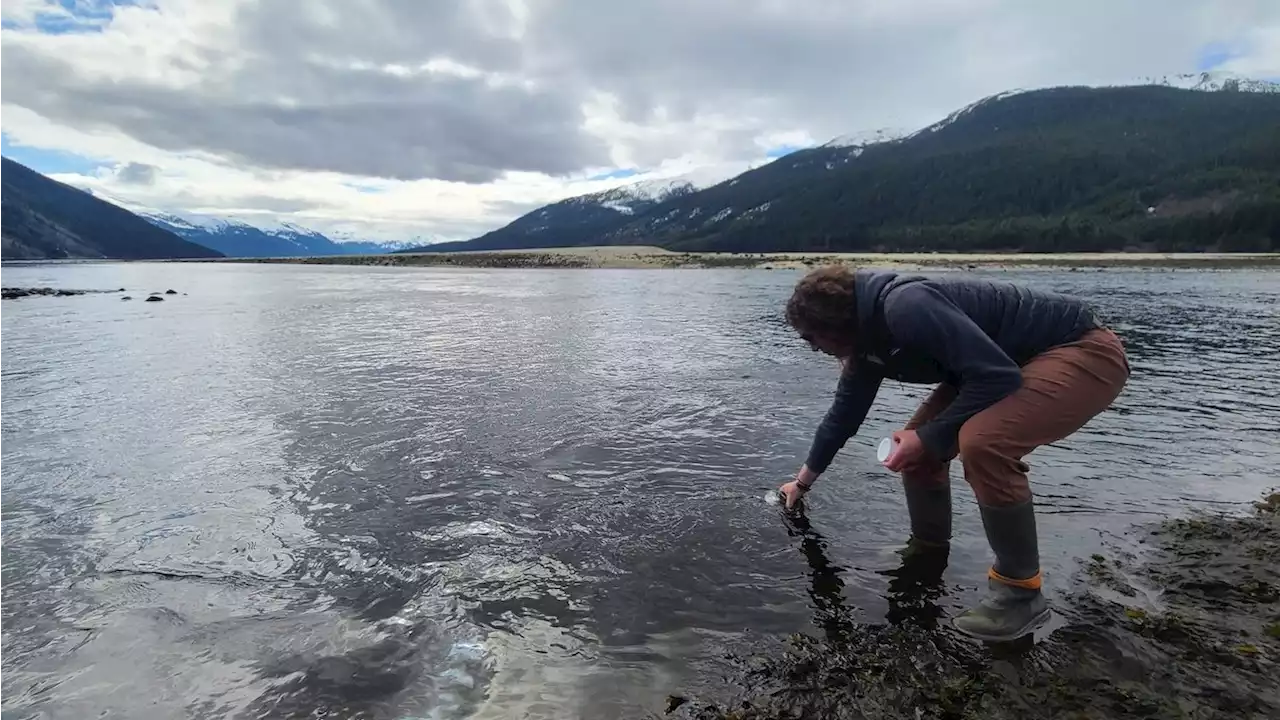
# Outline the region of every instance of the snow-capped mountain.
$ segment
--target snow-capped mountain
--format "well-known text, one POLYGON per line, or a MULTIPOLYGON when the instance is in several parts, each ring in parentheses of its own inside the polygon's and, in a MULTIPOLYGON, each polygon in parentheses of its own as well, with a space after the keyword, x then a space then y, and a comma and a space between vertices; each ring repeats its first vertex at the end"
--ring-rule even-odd
MULTIPOLYGON (((919 248, 971 237, 963 223, 1022 217, 1030 227, 1052 213, 1090 215, 1098 206, 1081 203, 1088 191, 1059 192, 1051 186, 1023 187, 1024 179, 1064 174, 1120 208, 1145 193, 1159 198, 1174 188, 1275 188, 1258 174, 1270 165, 1252 166, 1236 180, 1210 172, 1216 163, 1257 153, 1271 157, 1269 136, 1258 129, 1274 124, 1277 84, 1215 73, 1141 80, 1116 87, 1079 86, 1007 91, 978 100, 903 138, 893 131, 875 131, 836 138, 819 146, 793 152, 711 188, 672 199, 620 223, 603 236, 607 244, 650 244, 680 250, 765 251, 872 247, 881 238, 889 246, 900 240, 919 248), (1139 162, 1125 155, 1130 147, 1140 147, 1150 155, 1139 162), (1179 89, 1154 93, 1151 84, 1179 89), (1127 127, 1142 127, 1141 135, 1126 133, 1127 127)), ((1111 221, 1109 217, 1092 220, 1099 227, 1111 221)))
MULTIPOLYGON (((1143 77, 1124 83, 1096 85, 1088 87, 1115 88, 1158 86, 1205 92, 1241 92, 1274 93, 1280 92, 1280 84, 1264 80, 1253 79, 1222 71, 1207 71, 1197 73, 1177 74, 1154 77, 1143 77)), ((953 112, 943 119, 914 132, 905 135, 900 139, 909 139, 916 136, 939 131, 976 111, 1016 96, 1036 91, 1036 89, 1018 88, 985 97, 953 112)))
POLYGON ((725 180, 743 169, 742 165, 705 167, 671 177, 647 179, 600 191, 568 198, 539 208, 518 218, 505 226, 469 241, 435 244, 424 248, 432 251, 513 249, 558 246, 582 246, 601 241, 607 232, 629 217, 642 214, 658 204, 693 193, 725 180))
POLYGON ((890 142, 906 137, 911 131, 899 128, 882 128, 873 130, 864 131, 838 136, 823 144, 822 147, 834 148, 859 147, 885 142, 890 142))
POLYGON ((643 208, 671 197, 696 191, 698 188, 688 181, 680 178, 648 180, 595 193, 575 197, 564 201, 573 205, 595 205, 627 215, 633 215, 637 208, 643 208))
POLYGON ((1157 85, 1201 91, 1229 91, 1275 93, 1280 91, 1280 83, 1254 79, 1223 71, 1206 71, 1204 72, 1141 78, 1132 85, 1157 85))
POLYGON ((263 218, 252 222, 197 213, 165 212, 142 206, 111 194, 100 188, 79 187, 85 192, 132 212, 156 226, 169 231, 184 239, 218 251, 229 257, 285 257, 387 253, 423 244, 419 241, 399 242, 363 241, 347 235, 327 234, 293 223, 263 218))
POLYGON ((3 232, 0 237, 0 256, 6 260, 69 259, 87 258, 124 260, 221 257, 221 253, 177 236, 153 225, 126 208, 84 192, 70 183, 65 183, 4 156, 0 161, 3 171, 3 232))
POLYGON ((743 163, 699 167, 673 176, 645 179, 607 190, 569 198, 564 202, 580 205, 598 205, 626 215, 633 215, 637 210, 710 187, 729 179, 748 168, 743 163))
POLYGON ((333 239, 320 232, 289 222, 267 222, 252 224, 239 220, 185 213, 179 214, 143 210, 136 213, 153 224, 172 232, 185 239, 219 251, 230 257, 287 257, 356 254, 380 254, 410 247, 410 243, 394 243, 333 239))
POLYGON ((882 128, 873 130, 857 132, 838 136, 820 145, 817 149, 826 153, 820 158, 796 159, 800 163, 821 162, 827 170, 832 170, 860 156, 869 146, 900 141, 910 136, 912 132, 899 128, 882 128))
MULTIPOLYGON (((680 175, 647 179, 565 199, 538 208, 493 231, 472 240, 425 246, 421 243, 360 243, 287 223, 267 226, 232 220, 140 213, 183 237, 231 255, 302 255, 383 252, 414 248, 438 251, 511 249, 629 243, 683 242, 683 238, 723 235, 733 228, 763 227, 764 219, 785 216, 783 197, 795 193, 792 204, 815 218, 816 186, 834 187, 873 162, 878 169, 892 167, 889 157, 908 164, 916 156, 962 146, 978 137, 987 139, 1028 126, 1029 108, 1037 97, 1056 96, 1070 98, 1085 86, 1010 90, 985 97, 919 129, 883 128, 843 135, 816 146, 792 152, 756 168, 745 163, 692 168, 680 175)), ((1208 93, 1280 93, 1280 84, 1219 71, 1133 79, 1112 85, 1093 85, 1093 89, 1159 86, 1208 93)), ((862 187, 851 185, 830 192, 836 199, 862 187)), ((877 183, 880 176, 858 175, 860 183, 877 183)), ((1053 122, 1052 114, 1042 114, 1040 122, 1053 122)), ((779 237, 789 235, 784 229, 774 229, 779 237)), ((1188 96, 1172 104, 1194 101, 1188 96)))

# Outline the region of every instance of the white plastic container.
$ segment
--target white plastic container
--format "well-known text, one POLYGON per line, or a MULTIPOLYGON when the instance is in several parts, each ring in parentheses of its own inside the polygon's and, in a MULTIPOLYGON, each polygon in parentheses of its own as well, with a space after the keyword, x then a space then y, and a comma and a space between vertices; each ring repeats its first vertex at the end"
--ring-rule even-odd
POLYGON ((882 465, 889 457, 895 448, 895 443, 892 437, 886 437, 881 440, 877 449, 877 459, 882 465))

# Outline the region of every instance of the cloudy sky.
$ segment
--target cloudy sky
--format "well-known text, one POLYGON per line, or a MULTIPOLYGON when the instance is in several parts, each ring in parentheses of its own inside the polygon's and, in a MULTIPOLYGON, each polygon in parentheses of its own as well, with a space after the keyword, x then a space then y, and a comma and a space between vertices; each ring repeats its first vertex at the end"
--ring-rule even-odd
POLYGON ((708 166, 725 175, 832 136, 883 127, 917 128, 987 94, 1018 87, 1131 82, 1136 78, 1214 69, 1254 77, 1280 77, 1280 0, 537 0, 3 0, 2 154, 53 176, 139 206, 297 223, 364 239, 469 238, 554 199, 708 166))

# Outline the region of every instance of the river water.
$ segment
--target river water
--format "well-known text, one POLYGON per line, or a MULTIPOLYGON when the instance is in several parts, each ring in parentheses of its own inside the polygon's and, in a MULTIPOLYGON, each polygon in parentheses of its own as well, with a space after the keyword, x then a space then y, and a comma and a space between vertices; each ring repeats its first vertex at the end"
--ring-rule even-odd
MULTIPOLYGON (((928 388, 887 384, 866 425, 808 499, 813 535, 804 541, 762 497, 796 470, 835 384, 836 367, 792 336, 779 318, 796 273, 780 271, 466 270, 237 265, 88 264, 5 266, 4 285, 129 289, 133 302, 111 294, 7 300, 3 307, 3 703, 5 718, 149 717, 608 718, 660 713, 666 693, 713 688, 735 672, 731 653, 769 653, 787 632, 819 632, 834 608, 859 622, 886 622, 889 577, 908 526, 897 480, 874 462, 874 443, 904 420, 928 388), (163 302, 141 303, 148 291, 179 290, 163 302)), ((1242 509, 1274 481, 1280 426, 1280 273, 1273 271, 1040 271, 990 273, 1094 299, 1128 345, 1135 376, 1115 406, 1069 440, 1031 455, 1048 592, 1066 588, 1081 559, 1142 521, 1201 508, 1242 509)), ((988 558, 976 508, 955 464, 956 537, 941 607, 950 613, 977 596, 988 558)))

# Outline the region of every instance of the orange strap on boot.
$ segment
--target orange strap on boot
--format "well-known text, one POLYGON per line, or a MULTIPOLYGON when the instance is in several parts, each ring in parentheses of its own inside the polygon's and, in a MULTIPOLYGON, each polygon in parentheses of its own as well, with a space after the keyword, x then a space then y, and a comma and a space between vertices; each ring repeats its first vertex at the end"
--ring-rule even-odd
POLYGON ((989 578, 1009 586, 1029 590, 1040 590, 1042 585, 1042 573, 1039 571, 1032 577, 1025 579, 1019 579, 1009 578, 997 573, 994 567, 990 567, 988 574, 989 578))

